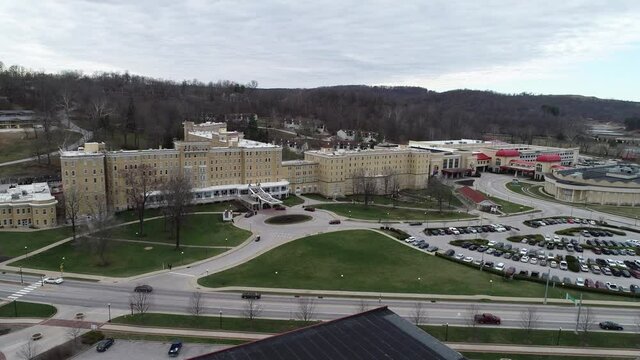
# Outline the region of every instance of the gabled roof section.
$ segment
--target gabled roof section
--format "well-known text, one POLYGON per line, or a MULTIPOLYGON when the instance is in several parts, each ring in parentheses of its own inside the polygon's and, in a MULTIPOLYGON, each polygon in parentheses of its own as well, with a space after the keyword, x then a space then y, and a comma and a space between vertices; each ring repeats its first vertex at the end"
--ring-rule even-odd
POLYGON ((362 313, 296 330, 253 342, 192 358, 192 360, 290 360, 359 360, 382 359, 407 360, 419 359, 440 360, 461 360, 465 359, 462 355, 443 344, 433 337, 391 311, 386 306, 362 313))
POLYGON ((485 196, 485 195, 467 186, 464 186, 459 189, 458 188, 458 192, 466 198, 477 204, 489 199, 485 196))
POLYGON ((483 153, 477 153, 473 155, 475 155, 477 160, 481 161, 486 160, 490 160, 491 158, 491 157, 483 153))

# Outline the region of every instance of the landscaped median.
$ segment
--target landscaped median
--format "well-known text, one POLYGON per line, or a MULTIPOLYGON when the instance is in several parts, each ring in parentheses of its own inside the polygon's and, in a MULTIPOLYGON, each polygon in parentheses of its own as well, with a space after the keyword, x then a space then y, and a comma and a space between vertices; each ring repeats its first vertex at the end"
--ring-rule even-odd
POLYGON ((0 306, 0 318, 6 317, 7 318, 21 317, 38 318, 47 318, 52 316, 58 311, 55 307, 47 304, 43 304, 19 301, 13 301, 0 306))
POLYGON ((394 207, 371 205, 366 205, 358 203, 353 204, 347 203, 334 203, 332 204, 324 204, 314 205, 315 208, 331 211, 339 215, 350 218, 368 220, 392 221, 405 220, 432 220, 436 221, 449 220, 461 220, 475 218, 474 216, 463 212, 449 212, 445 211, 441 212, 425 210, 426 211, 394 207))
MULTIPOLYGON (((546 347, 561 346, 565 347, 569 346, 619 348, 640 348, 636 334, 592 332, 576 334, 572 331, 544 330, 530 330, 514 328, 484 327, 447 326, 439 325, 420 325, 421 328, 441 341, 455 343, 508 344, 545 346, 546 347)), ((153 313, 148 313, 144 315, 122 316, 112 320, 113 324, 160 328, 222 331, 236 331, 240 332, 276 334, 297 329, 317 323, 316 321, 284 320, 255 318, 251 320, 245 318, 227 317, 221 317, 215 314, 198 316, 192 315, 153 313)), ((424 307, 425 317, 428 322, 429 308, 427 303, 424 307)))
MULTIPOLYGON (((385 235, 369 230, 349 230, 315 235, 296 240, 274 249, 248 262, 228 270, 198 279, 200 285, 214 288, 225 287, 247 287, 375 292, 436 294, 459 295, 486 295, 543 298, 545 293, 543 283, 507 279, 503 276, 463 265, 448 258, 432 256, 415 248, 407 246, 385 235)), ((584 299, 613 300, 633 300, 622 297, 585 292, 584 299)), ((564 298, 566 290, 557 287, 549 289, 549 298, 564 298)))
POLYGON ((171 265, 176 267, 218 255, 243 242, 249 238, 250 232, 236 227, 230 223, 223 223, 219 214, 193 214, 186 217, 182 230, 181 249, 175 249, 175 241, 169 224, 165 227, 164 218, 145 221, 145 236, 136 235, 138 229, 137 223, 109 229, 108 240, 100 243, 95 236, 79 237, 77 241, 70 241, 40 253, 9 264, 12 266, 53 271, 60 271, 61 266, 64 272, 120 277, 131 276, 164 269, 171 265), (104 254, 99 252, 104 248, 104 254))

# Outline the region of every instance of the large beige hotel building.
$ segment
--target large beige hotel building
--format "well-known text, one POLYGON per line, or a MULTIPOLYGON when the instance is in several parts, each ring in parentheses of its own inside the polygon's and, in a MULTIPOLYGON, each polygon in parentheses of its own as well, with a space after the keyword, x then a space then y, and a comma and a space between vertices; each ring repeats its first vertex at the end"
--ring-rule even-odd
MULTIPOLYGON (((502 170, 505 163, 510 164, 514 157, 501 158, 500 149, 517 149, 526 162, 528 157, 546 153, 563 154, 563 165, 569 165, 577 160, 577 149, 536 148, 532 150, 530 146, 465 140, 438 142, 411 142, 407 145, 383 146, 362 150, 346 150, 324 149, 304 152, 304 160, 282 161, 282 148, 275 145, 244 139, 242 133, 227 130, 226 123, 207 122, 199 124, 184 122, 184 140, 174 142, 174 148, 127 151, 106 151, 103 143, 89 143, 75 151, 61 151, 62 180, 65 192, 75 188, 82 196, 80 213, 88 214, 99 204, 106 204, 111 211, 121 211, 132 207, 127 198, 128 187, 125 181, 125 173, 144 164, 153 171, 152 175, 159 183, 181 172, 192 180, 194 203, 216 202, 237 199, 256 209, 268 204, 277 204, 290 193, 319 193, 328 197, 338 197, 354 193, 354 177, 363 175, 376 181, 378 189, 382 188, 385 177, 394 176, 401 189, 423 189, 431 176, 459 177, 483 170, 502 170)), ((157 192, 151 196, 151 206, 159 206, 161 195, 157 192)))

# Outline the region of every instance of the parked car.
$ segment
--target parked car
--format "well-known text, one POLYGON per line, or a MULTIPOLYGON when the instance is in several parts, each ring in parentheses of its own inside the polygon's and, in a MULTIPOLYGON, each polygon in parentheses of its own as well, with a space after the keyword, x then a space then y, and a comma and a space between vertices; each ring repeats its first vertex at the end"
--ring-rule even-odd
POLYGON ((180 341, 173 341, 170 346, 170 348, 168 352, 168 355, 171 357, 177 357, 179 354, 182 347, 182 342, 180 341))
POLYGON ((58 277, 54 278, 50 277, 47 277, 43 279, 43 282, 46 284, 56 284, 58 285, 63 283, 64 281, 62 277, 58 277))
POLYGON ((139 285, 134 288, 134 292, 152 293, 153 289, 150 285, 139 285))
POLYGON ((98 342, 97 346, 96 347, 97 352, 104 352, 110 348, 114 343, 115 342, 113 338, 107 338, 98 342))
POLYGON ((306 206, 308 207, 304 207, 305 212, 306 211, 313 212, 316 210, 314 207, 306 206))
POLYGON ((474 316, 474 320, 476 323, 483 324, 491 324, 500 325, 501 321, 502 320, 498 317, 490 313, 485 313, 481 314, 477 314, 474 316))
POLYGON ((585 279, 585 286, 589 288, 594 288, 596 287, 595 282, 591 279, 587 279, 589 278, 585 279))
POLYGON ((246 212, 244 216, 245 218, 249 218, 253 216, 254 214, 254 212, 252 211, 248 212, 246 212))
POLYGON ((624 329, 623 328, 620 324, 610 321, 599 322, 599 327, 604 330, 614 330, 621 331, 624 329))
POLYGON ((576 287, 577 286, 584 287, 585 285, 585 280, 582 278, 578 277, 575 282, 576 287))
POLYGON ((619 290, 619 289, 618 285, 610 282, 606 282, 605 284, 607 289, 611 291, 618 292, 619 290))
POLYGON ((449 249, 445 251, 444 255, 447 256, 451 257, 452 256, 456 253, 455 252, 453 249, 449 249))
POLYGON ((560 270, 566 270, 568 269, 568 265, 566 261, 562 260, 564 261, 560 261, 559 266, 560 270))
POLYGON ((516 271, 515 267, 508 267, 505 273, 506 276, 509 277, 513 276, 514 275, 516 271))
POLYGON ((335 220, 330 220, 329 223, 330 224, 332 225, 339 224, 342 222, 338 219, 333 219, 335 220))

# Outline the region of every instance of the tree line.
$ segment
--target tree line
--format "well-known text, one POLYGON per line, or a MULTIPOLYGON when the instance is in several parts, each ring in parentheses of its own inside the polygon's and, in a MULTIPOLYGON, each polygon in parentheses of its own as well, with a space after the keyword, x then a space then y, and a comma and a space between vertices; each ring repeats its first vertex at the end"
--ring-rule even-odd
MULTIPOLYGON (((119 140, 118 146, 129 148, 171 146, 174 139, 181 137, 181 123, 185 120, 201 121, 224 119, 226 114, 255 113, 260 118, 278 119, 301 118, 321 120, 332 133, 342 128, 378 131, 389 141, 424 140, 455 138, 477 138, 490 134, 511 134, 515 141, 531 142, 534 136, 551 136, 570 140, 581 134, 587 119, 619 121, 639 115, 640 107, 638 103, 577 96, 551 96, 527 94, 503 94, 487 91, 455 90, 441 93, 418 87, 338 86, 309 89, 259 89, 256 81, 245 84, 224 80, 206 83, 196 80, 172 81, 141 76, 127 73, 101 72, 88 75, 78 71, 65 71, 54 74, 31 70, 17 65, 6 66, 0 61, 0 98, 9 99, 0 103, 0 108, 19 107, 33 109, 46 116, 72 113, 79 124, 94 132, 97 140, 119 140)), ((255 130, 255 137, 265 137, 264 133, 255 130)), ((256 129, 252 124, 246 127, 251 131, 256 129)))

